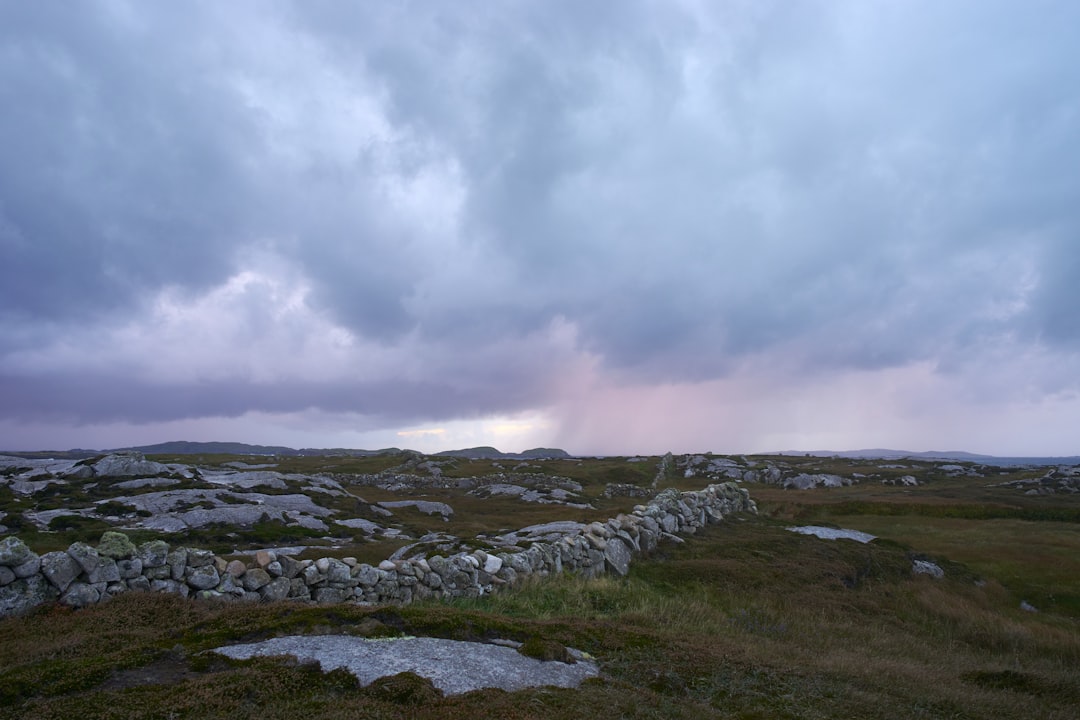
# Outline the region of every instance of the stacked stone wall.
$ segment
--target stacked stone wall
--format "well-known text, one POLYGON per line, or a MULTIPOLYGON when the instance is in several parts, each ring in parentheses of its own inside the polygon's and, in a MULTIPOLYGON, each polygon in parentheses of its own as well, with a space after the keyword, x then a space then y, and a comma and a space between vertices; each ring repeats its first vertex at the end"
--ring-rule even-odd
POLYGON ((443 557, 439 555, 384 561, 377 566, 329 557, 302 561, 271 551, 259 551, 251 563, 219 557, 207 550, 172 546, 159 539, 136 546, 122 533, 106 532, 96 547, 76 542, 66 550, 37 555, 14 535, 0 539, 0 617, 24 613, 38 605, 57 601, 71 607, 84 607, 130 591, 172 592, 187 597, 261 601, 294 600, 322 603, 406 603, 425 598, 476 597, 509 587, 526 577, 575 572, 591 578, 608 572, 625 575, 633 556, 653 551, 660 542, 694 533, 734 512, 757 512, 748 492, 730 482, 691 492, 663 491, 645 505, 637 505, 631 513, 591 524, 563 523, 559 535, 501 551, 476 550, 443 557))

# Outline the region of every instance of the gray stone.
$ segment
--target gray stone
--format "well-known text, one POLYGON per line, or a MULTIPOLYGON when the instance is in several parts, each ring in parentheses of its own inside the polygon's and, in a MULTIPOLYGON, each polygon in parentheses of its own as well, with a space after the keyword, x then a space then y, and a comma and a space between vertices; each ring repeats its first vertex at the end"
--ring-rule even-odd
POLYGON ((94 571, 87 573, 88 582, 93 583, 102 583, 117 582, 121 580, 119 569, 114 559, 106 557, 102 557, 97 567, 94 571))
POLYGON ((219 572, 220 582, 214 589, 218 592, 224 595, 231 595, 237 597, 241 597, 245 594, 245 590, 241 582, 236 578, 230 574, 226 573, 222 574, 219 572))
POLYGON ((197 568, 212 565, 216 559, 214 553, 208 550, 198 549, 188 549, 186 562, 189 568, 197 568))
POLYGON ((60 598, 60 602, 66 605, 76 608, 82 608, 97 603, 101 598, 101 592, 98 588, 91 584, 79 582, 75 582, 70 585, 68 589, 60 598))
POLYGON ((117 560, 133 557, 136 551, 135 546, 126 535, 113 531, 106 531, 102 536, 97 547, 98 554, 104 557, 108 557, 117 560))
POLYGON ((162 464, 146 460, 142 454, 137 452, 124 452, 109 455, 93 464, 93 470, 97 476, 108 477, 119 477, 140 475, 145 476, 170 474, 170 468, 162 464))
POLYGON ((54 600, 59 594, 55 587, 39 574, 23 579, 18 579, 0 588, 0 617, 24 614, 36 606, 54 600))
POLYGON ((26 578, 39 573, 41 563, 39 555, 31 553, 31 558, 22 564, 11 568, 14 575, 18 578, 26 578))
POLYGON ((247 570, 245 564, 239 560, 233 560, 228 562, 225 568, 225 572, 234 577, 241 577, 247 570))
POLYGON ((187 549, 182 547, 177 547, 167 554, 167 564, 171 569, 171 579, 178 581, 182 581, 185 577, 187 566, 187 549))
POLYGON ((41 571, 48 580, 61 592, 65 591, 68 587, 82 572, 82 566, 66 552, 60 551, 54 551, 41 556, 41 571))
POLYGON ((576 661, 572 664, 558 661, 545 662, 524 656, 512 648, 499 645, 429 638, 409 638, 376 641, 346 636, 300 636, 276 638, 258 643, 219 648, 214 651, 238 660, 258 656, 291 655, 301 660, 318 662, 325 671, 342 667, 355 675, 364 686, 381 677, 409 671, 431 679, 434 686, 450 696, 484 688, 498 688, 511 692, 531 687, 550 686, 569 688, 576 687, 584 680, 599 674, 596 664, 577 651, 569 651, 576 661))
POLYGON ((245 573, 242 580, 244 589, 248 591, 256 591, 263 587, 271 582, 271 577, 266 571, 260 568, 251 568, 245 573))
POLYGON ((376 568, 362 563, 352 570, 352 574, 359 584, 366 587, 374 586, 378 581, 380 576, 376 568))
POLYGON ((944 572, 942 568, 936 564, 932 562, 920 560, 913 560, 913 565, 912 570, 914 574, 927 574, 934 578, 939 579, 944 577, 944 572))
POLYGON ((215 587, 219 584, 220 580, 219 574, 216 568, 211 564, 192 568, 188 568, 185 574, 185 579, 188 585, 198 590, 205 591, 215 587))
POLYGON ((329 564, 327 571, 327 578, 328 582, 334 585, 345 585, 350 583, 351 577, 351 568, 343 562, 339 560, 331 558, 329 564))
POLYGON ((134 559, 120 559, 116 563, 121 579, 128 580, 141 576, 142 570, 142 564, 140 560, 136 558, 134 559))
POLYGON ((377 504, 385 509, 390 509, 412 507, 422 513, 430 515, 438 514, 446 518, 453 515, 453 509, 445 503, 419 500, 403 500, 401 501, 388 501, 380 502, 377 504))
POLYGON ((289 580, 290 586, 288 597, 290 599, 310 600, 310 589, 302 578, 297 577, 289 580))
POLYGON ((301 569, 300 562, 289 556, 284 555, 276 561, 281 565, 282 571, 281 575, 291 580, 299 575, 301 569))
POLYGON ((81 542, 77 542, 68 547, 67 554, 72 557, 88 575, 97 571, 101 563, 101 558, 93 547, 81 542))
POLYGON ((279 561, 275 560, 266 565, 265 570, 273 577, 281 577, 284 573, 283 564, 279 561))
POLYGON ((11 567, 19 566, 31 559, 34 554, 26 544, 20 539, 14 536, 8 536, 0 540, 0 565, 11 567))
POLYGON ((631 556, 630 548, 619 538, 617 537, 612 539, 608 542, 604 551, 604 556, 607 569, 612 572, 620 576, 624 576, 628 573, 631 556))
POLYGON ((169 544, 161 540, 152 540, 139 545, 136 556, 141 561, 144 568, 154 568, 163 566, 166 564, 169 551, 169 544))
POLYGON ((162 592, 180 595, 186 597, 190 594, 190 590, 186 584, 172 579, 163 579, 159 580, 152 580, 150 584, 151 591, 156 592, 162 592))
POLYGON ((144 564, 143 575, 150 580, 158 580, 171 579, 172 575, 172 569, 167 565, 163 565, 158 567, 146 568, 144 564))
POLYGON ((326 604, 332 604, 345 602, 346 596, 346 590, 339 588, 325 587, 321 587, 314 590, 313 598, 317 603, 326 604))
POLYGON ((128 588, 134 591, 144 591, 142 592, 150 591, 151 587, 150 580, 142 575, 138 577, 127 580, 127 584, 128 588))
POLYGON ((260 593, 263 600, 269 602, 285 600, 289 596, 291 589, 291 581, 284 577, 277 577, 261 588, 260 593))
POLYGON ((302 571, 301 576, 307 585, 314 585, 326 581, 326 576, 319 572, 318 568, 313 565, 307 567, 302 571))
POLYGON ((16 580, 16 576, 12 569, 6 566, 0 566, 0 586, 5 586, 15 581, 16 580))

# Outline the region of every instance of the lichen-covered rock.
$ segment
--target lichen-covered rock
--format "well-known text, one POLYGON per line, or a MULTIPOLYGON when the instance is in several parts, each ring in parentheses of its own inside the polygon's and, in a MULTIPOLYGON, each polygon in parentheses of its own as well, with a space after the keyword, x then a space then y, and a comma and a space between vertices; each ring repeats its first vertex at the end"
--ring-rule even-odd
POLYGON ((133 557, 136 552, 136 547, 125 534, 113 531, 106 531, 102 536, 97 547, 98 554, 104 557, 108 557, 116 560, 129 558, 133 557))
POLYGON ((187 554, 186 563, 188 568, 198 568, 214 564, 216 557, 212 551, 201 549, 188 549, 187 554))
POLYGON ((288 578, 282 577, 277 577, 261 588, 260 593, 262 600, 270 602, 285 600, 289 596, 291 589, 291 582, 288 578))
POLYGON ((144 569, 161 567, 166 564, 169 551, 169 545, 165 541, 159 540, 153 540, 143 543, 138 547, 136 556, 142 563, 144 569))
POLYGON ((82 573, 82 567, 67 552, 59 551, 54 551, 41 556, 41 573, 61 592, 67 591, 68 586, 82 573))
POLYGON ((151 581, 144 576, 140 576, 127 580, 127 584, 128 588, 134 591, 140 591, 147 592, 151 590, 151 581))
POLYGON ((270 575, 263 569, 257 567, 247 570, 243 577, 242 581, 244 589, 248 591, 256 591, 270 583, 271 579, 270 575))
POLYGON ((36 553, 31 553, 31 557, 25 562, 20 565, 11 568, 14 575, 18 578, 26 578, 37 574, 40 569, 40 558, 36 553))
POLYGON ((24 579, 18 579, 0 588, 0 617, 23 614, 38 605, 55 600, 59 594, 58 590, 41 575, 34 575, 24 579))
POLYGON ((167 566, 171 568, 171 579, 175 581, 182 581, 185 576, 187 568, 187 556, 188 552, 187 548, 182 547, 178 547, 167 553, 167 566))
POLYGON ((90 574, 96 572, 101 563, 101 557, 94 548, 85 543, 77 542, 68 547, 67 554, 77 562, 85 573, 90 574))
POLYGON ((131 559, 125 559, 117 560, 116 563, 121 580, 129 580, 141 576, 142 570, 142 561, 136 558, 131 559))
POLYGON ((220 581, 220 577, 216 568, 212 564, 195 567, 189 567, 185 574, 186 583, 197 590, 206 591, 216 587, 220 581))
POLYGON ((75 582, 70 585, 68 589, 60 598, 60 602, 66 605, 76 608, 82 608, 97 603, 101 598, 101 593, 99 589, 92 584, 80 582, 75 582))
POLYGON ((631 559, 631 553, 629 548, 620 538, 616 537, 611 539, 607 544, 604 550, 604 557, 607 569, 612 572, 620 576, 625 576, 628 572, 631 559))
POLYGON ((119 582, 121 579, 119 569, 115 560, 107 557, 102 557, 98 566, 93 572, 87 573, 87 578, 90 583, 106 583, 119 582))
POLYGON ((26 544, 20 539, 14 536, 8 536, 0 540, 0 565, 4 566, 13 567, 21 565, 31 559, 34 554, 26 544))
POLYGON ((313 599, 320 604, 333 604, 345 602, 346 597, 346 592, 344 589, 328 587, 321 587, 314 590, 313 599))
POLYGON ((172 472, 168 466, 148 460, 139 452, 130 451, 108 455, 92 465, 96 476, 109 477, 150 476, 166 474, 172 472))

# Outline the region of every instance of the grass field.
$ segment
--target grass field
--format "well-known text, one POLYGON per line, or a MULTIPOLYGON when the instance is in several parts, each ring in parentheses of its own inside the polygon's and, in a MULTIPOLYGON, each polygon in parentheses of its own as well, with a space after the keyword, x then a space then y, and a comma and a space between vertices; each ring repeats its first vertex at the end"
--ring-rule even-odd
MULTIPOLYGON (((1080 504, 1070 496, 1033 497, 988 487, 984 479, 938 479, 912 489, 869 484, 798 492, 748 484, 762 512, 757 516, 738 516, 634 564, 628 577, 588 580, 567 576, 535 582, 508 593, 451 604, 420 604, 401 608, 317 607, 291 604, 221 605, 134 593, 82 612, 47 607, 28 617, 0 621, 0 718, 580 718, 1020 718, 1075 719, 1080 696, 1080 523, 1051 519, 1080 504), (368 636, 427 635, 464 639, 539 639, 585 650, 599 661, 603 675, 575 690, 483 691, 446 699, 405 686, 358 688, 352 677, 280 660, 233 662, 204 651, 222 644, 298 632, 342 632, 368 636), (880 536, 870 544, 823 540, 786 531, 793 522, 854 528, 880 536), (912 557, 931 559, 946 569, 944 580, 911 574, 912 557), (1020 609, 1021 600, 1036 606, 1037 614, 1020 609)), ((517 527, 510 508, 489 521, 517 527)))

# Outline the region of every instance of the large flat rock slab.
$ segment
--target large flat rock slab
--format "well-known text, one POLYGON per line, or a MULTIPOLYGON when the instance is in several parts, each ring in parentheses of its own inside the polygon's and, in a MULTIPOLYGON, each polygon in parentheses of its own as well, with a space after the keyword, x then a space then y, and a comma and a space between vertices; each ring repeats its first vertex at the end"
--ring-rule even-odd
POLYGON ((342 667, 355 675, 365 687, 379 678, 408 671, 427 678, 448 696, 488 688, 499 688, 509 692, 539 686, 576 687, 583 681, 598 674, 597 664, 584 658, 572 664, 555 661, 541 661, 522 655, 512 648, 493 644, 418 637, 383 639, 370 639, 341 635, 287 636, 254 643, 217 648, 213 651, 237 660, 260 656, 290 655, 301 661, 317 661, 325 672, 342 667))

